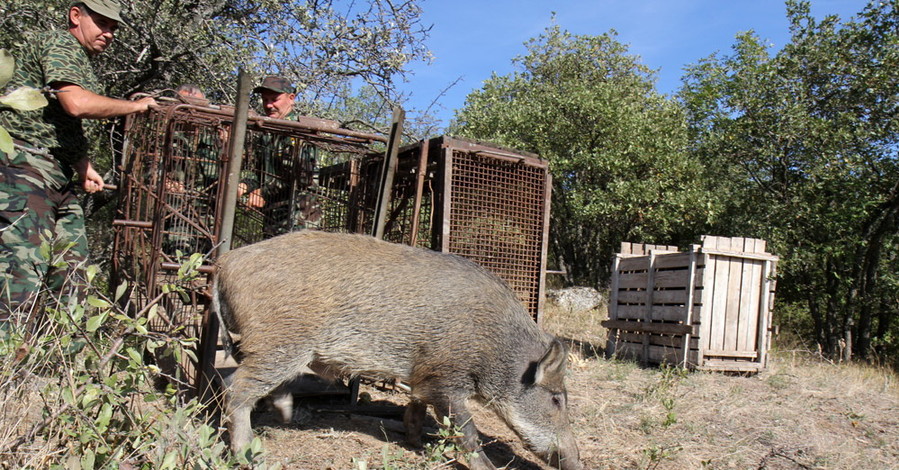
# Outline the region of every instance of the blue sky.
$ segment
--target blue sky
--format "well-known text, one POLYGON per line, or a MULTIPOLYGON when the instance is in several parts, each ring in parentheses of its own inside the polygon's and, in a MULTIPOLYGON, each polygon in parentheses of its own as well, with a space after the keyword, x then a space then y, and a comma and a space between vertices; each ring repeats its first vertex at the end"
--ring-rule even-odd
MULTIPOLYGON (((524 43, 543 32, 552 22, 552 12, 556 13, 555 24, 576 35, 598 35, 615 29, 618 41, 629 46, 630 53, 641 57, 643 64, 658 71, 657 90, 663 93, 674 93, 679 87, 684 65, 695 63, 715 52, 729 53, 737 33, 753 30, 771 45, 772 52, 779 50, 790 39, 783 0, 568 0, 545 1, 521 0, 421 0, 424 24, 433 24, 428 44, 435 57, 430 66, 415 63, 410 81, 401 88, 411 95, 410 106, 424 110, 453 80, 462 79, 438 100, 444 109, 435 108, 445 127, 472 90, 479 89, 493 72, 503 75, 513 72, 512 59, 526 53, 524 43)), ((845 22, 864 8, 868 0, 812 0, 812 15, 819 19, 834 13, 845 22)))

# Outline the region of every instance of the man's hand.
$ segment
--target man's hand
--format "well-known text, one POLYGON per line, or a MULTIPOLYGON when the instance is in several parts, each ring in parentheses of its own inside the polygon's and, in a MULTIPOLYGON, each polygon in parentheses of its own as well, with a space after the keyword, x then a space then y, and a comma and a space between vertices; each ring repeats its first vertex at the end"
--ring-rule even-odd
POLYGON ((258 188, 247 194, 246 193, 248 188, 247 183, 239 183, 238 188, 238 197, 243 197, 245 194, 247 195, 246 205, 253 208, 261 208, 265 203, 265 201, 261 194, 261 192, 258 188))
POLYGON ((139 110, 136 112, 145 112, 152 107, 159 105, 154 98, 147 96, 149 97, 144 97, 133 102, 139 105, 139 110))
POLYGON ((85 192, 90 193, 101 191, 104 187, 104 183, 101 175, 97 172, 96 172, 88 158, 84 158, 75 164, 74 168, 78 175, 85 192))

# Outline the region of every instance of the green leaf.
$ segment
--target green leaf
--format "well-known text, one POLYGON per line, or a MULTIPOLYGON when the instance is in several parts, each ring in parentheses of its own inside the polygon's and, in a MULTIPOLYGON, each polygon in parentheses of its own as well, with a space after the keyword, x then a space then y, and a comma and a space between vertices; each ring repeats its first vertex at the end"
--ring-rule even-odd
POLYGON ((99 266, 95 265, 92 264, 87 267, 86 271, 86 275, 88 283, 92 283, 94 278, 98 274, 100 269, 99 266))
POLYGON ((104 320, 105 315, 97 315, 88 319, 86 329, 89 332, 95 332, 102 324, 104 320))
POLYGON ((87 300, 88 300, 89 305, 99 308, 107 308, 111 305, 106 300, 98 298, 94 296, 89 296, 87 300))
POLYGON ((42 108, 48 105, 48 102, 40 90, 29 87, 20 87, 5 96, 0 96, 0 103, 21 111, 30 111, 42 108))
POLYGON ((6 49, 0 49, 0 88, 3 88, 13 76, 15 69, 15 61, 12 55, 6 49))
POLYGON ((177 455, 177 451, 171 451, 166 454, 161 465, 160 469, 174 469, 176 464, 177 455))
POLYGON ((81 468, 84 470, 93 470, 95 467, 95 456, 93 451, 89 449, 84 451, 84 454, 81 459, 81 468))
POLYGON ((125 281, 119 285, 116 289, 115 295, 114 299, 116 302, 120 300, 126 291, 128 286, 128 285, 127 281, 125 281))
POLYGON ((10 155, 13 154, 14 150, 13 142, 12 138, 6 130, 0 125, 0 151, 10 155))
POLYGON ((133 348, 127 348, 126 352, 133 363, 137 364, 141 364, 143 363, 143 359, 141 355, 138 351, 133 348))

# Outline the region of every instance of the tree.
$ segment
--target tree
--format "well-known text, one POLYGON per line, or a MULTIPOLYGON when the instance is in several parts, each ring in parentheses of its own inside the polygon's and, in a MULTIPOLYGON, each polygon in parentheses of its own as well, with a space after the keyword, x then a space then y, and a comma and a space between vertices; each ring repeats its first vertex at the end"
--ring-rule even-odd
MULTIPOLYGON (((429 28, 421 24, 421 9, 414 0, 397 3, 390 0, 370 0, 359 2, 332 0, 251 1, 241 0, 122 0, 123 12, 130 26, 120 27, 111 49, 97 58, 99 77, 106 88, 102 93, 114 96, 127 96, 135 92, 171 88, 185 82, 199 83, 215 101, 228 102, 234 97, 237 67, 242 67, 253 75, 284 74, 298 83, 302 112, 320 116, 328 112, 336 99, 355 89, 351 85, 368 85, 383 101, 400 104, 404 98, 396 91, 396 81, 404 77, 409 61, 429 60, 430 54, 424 44, 429 28)), ((69 0, 6 0, 0 8, 0 48, 15 50, 15 44, 27 41, 27 32, 64 27, 69 0)))
POLYGON ((864 357, 873 344, 899 346, 893 324, 899 291, 895 276, 899 247, 899 128, 897 99, 899 55, 899 4, 895 1, 871 2, 854 21, 841 24, 833 15, 818 22, 810 14, 808 2, 787 1, 787 15, 791 25, 791 42, 772 59, 759 39, 751 32, 738 36, 732 56, 708 58, 690 69, 681 96, 688 110, 693 150, 709 164, 709 180, 722 182, 717 191, 727 205, 718 229, 754 234, 770 240, 781 258, 778 296, 782 304, 802 305, 810 318, 815 340, 830 354, 852 351, 864 357))
POLYGON ((451 132, 535 153, 549 161, 554 179, 551 228, 551 253, 566 270, 569 282, 597 286, 608 279, 612 255, 623 241, 686 243, 694 240, 697 232, 714 214, 702 182, 698 180, 701 164, 686 152, 687 137, 684 116, 676 102, 654 92, 654 73, 639 63, 639 58, 627 54, 627 47, 616 41, 614 31, 600 36, 576 36, 553 26, 527 44, 528 54, 513 60, 521 70, 506 76, 492 76, 481 89, 470 94, 463 109, 457 112, 451 132))

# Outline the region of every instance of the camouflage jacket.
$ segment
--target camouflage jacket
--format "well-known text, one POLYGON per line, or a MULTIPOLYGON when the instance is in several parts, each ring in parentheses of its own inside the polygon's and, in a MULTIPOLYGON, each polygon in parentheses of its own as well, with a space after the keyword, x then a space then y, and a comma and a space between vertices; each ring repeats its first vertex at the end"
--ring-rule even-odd
MULTIPOLYGON (((241 182, 246 184, 249 192, 259 188, 267 204, 277 203, 291 198, 291 193, 298 191, 304 191, 314 185, 313 176, 317 154, 317 148, 287 136, 271 134, 261 134, 254 146, 255 150, 252 163, 248 162, 254 170, 247 172, 242 172, 242 178, 241 182)), ((297 120, 297 115, 294 111, 283 119, 290 120, 297 120)))
MULTIPOLYGON (((67 184, 73 173, 71 165, 85 157, 89 148, 89 142, 85 135, 81 119, 73 117, 66 113, 55 96, 49 96, 49 106, 33 111, 16 111, 8 109, 0 111, 0 125, 7 129, 13 138, 23 141, 29 147, 49 149, 52 158, 23 152, 10 156, 0 153, 0 164, 36 170, 47 182, 62 185, 67 184)), ((16 66, 15 74, 8 85, 9 91, 24 85, 40 89, 54 82, 65 82, 78 85, 87 90, 95 92, 99 90, 98 82, 86 52, 74 36, 67 31, 54 30, 30 35, 27 43, 15 52, 16 66)))

